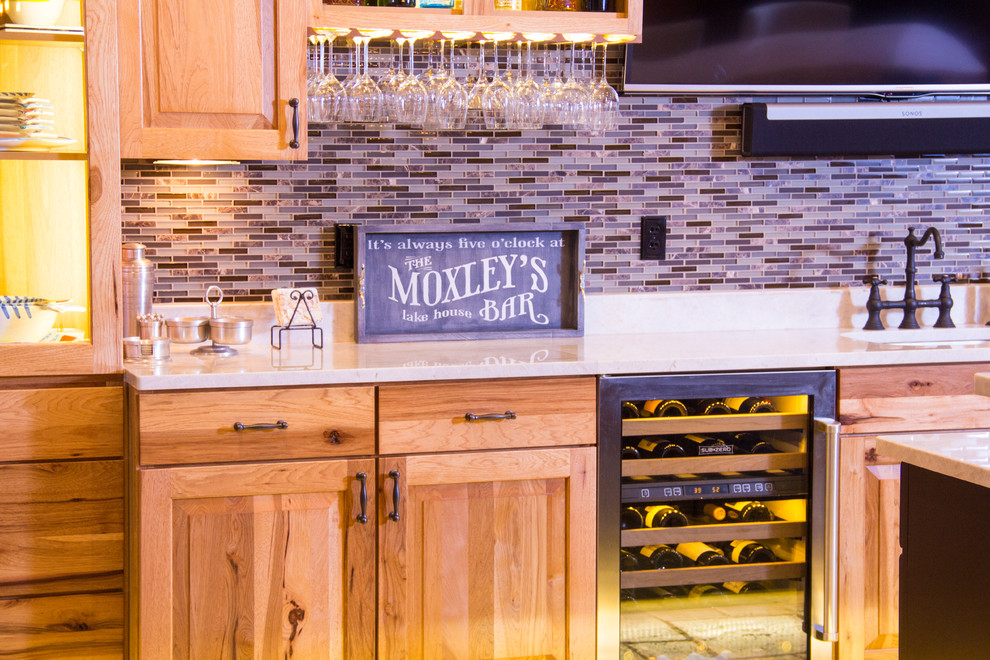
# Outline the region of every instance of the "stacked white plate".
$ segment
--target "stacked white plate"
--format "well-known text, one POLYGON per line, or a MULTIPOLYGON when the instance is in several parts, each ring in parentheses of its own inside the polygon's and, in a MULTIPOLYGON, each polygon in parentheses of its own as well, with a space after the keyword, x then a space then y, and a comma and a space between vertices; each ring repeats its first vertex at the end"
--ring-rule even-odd
POLYGON ((74 143, 75 139, 57 136, 54 126, 54 110, 49 100, 35 97, 33 93, 0 92, 0 149, 43 149, 62 146, 74 143))

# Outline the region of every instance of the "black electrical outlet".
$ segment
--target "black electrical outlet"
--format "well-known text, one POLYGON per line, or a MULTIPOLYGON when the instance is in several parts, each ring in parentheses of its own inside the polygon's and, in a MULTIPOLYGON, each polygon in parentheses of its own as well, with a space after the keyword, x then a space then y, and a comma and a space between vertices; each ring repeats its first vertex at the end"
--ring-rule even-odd
POLYGON ((351 224, 337 224, 335 227, 335 266, 345 268, 354 268, 355 246, 355 226, 351 224))
POLYGON ((652 216, 641 218, 641 231, 640 260, 648 260, 663 261, 666 257, 666 234, 667 216, 652 216))

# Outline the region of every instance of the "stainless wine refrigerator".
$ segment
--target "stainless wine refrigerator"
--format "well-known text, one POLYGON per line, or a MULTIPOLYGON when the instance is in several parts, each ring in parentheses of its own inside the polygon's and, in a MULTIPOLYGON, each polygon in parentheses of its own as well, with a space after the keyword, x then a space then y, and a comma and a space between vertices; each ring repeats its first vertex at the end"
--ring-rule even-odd
POLYGON ((659 376, 604 376, 599 379, 598 658, 612 660, 697 660, 703 658, 813 660, 831 657, 836 631, 838 520, 838 426, 835 422, 836 388, 834 371, 810 370, 659 376))

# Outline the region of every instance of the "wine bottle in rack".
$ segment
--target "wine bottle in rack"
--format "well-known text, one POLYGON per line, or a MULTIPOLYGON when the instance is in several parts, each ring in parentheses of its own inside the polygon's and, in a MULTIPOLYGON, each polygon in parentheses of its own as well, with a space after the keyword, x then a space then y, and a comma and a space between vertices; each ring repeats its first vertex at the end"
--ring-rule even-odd
POLYGON ((723 399, 701 399, 694 403, 693 410, 696 415, 718 415, 731 414, 735 411, 727 405, 723 399))
POLYGON ((629 529, 639 529, 644 528, 644 518, 640 511, 637 508, 629 506, 623 508, 620 514, 620 529, 624 530, 629 529))
POLYGON ((669 587, 657 587, 643 587, 638 590, 639 599, 644 601, 649 600, 665 600, 679 597, 687 593, 683 588, 675 586, 669 587))
POLYGON ((752 582, 736 581, 722 583, 721 587, 724 591, 739 594, 759 592, 763 592, 767 591, 766 587, 762 584, 758 582, 752 582))
POLYGON ((687 455, 698 456, 723 455, 733 454, 733 446, 727 444, 719 437, 712 435, 685 434, 681 438, 681 443, 687 455))
POLYGON ((751 540, 734 540, 719 546, 732 563, 740 564, 763 563, 777 562, 777 558, 771 550, 761 543, 751 540))
POLYGON ((716 524, 725 523, 728 513, 724 506, 720 504, 712 502, 705 502, 699 515, 700 522, 707 524, 716 524))
POLYGON ((640 570, 640 564, 636 554, 624 548, 620 548, 620 571, 625 572, 640 570))
POLYGON ((673 506, 667 505, 652 505, 646 507, 646 514, 643 519, 646 527, 651 528, 688 526, 688 522, 687 518, 680 510, 673 506))
POLYGON ((773 403, 769 398, 761 397, 738 397, 725 399, 725 403, 735 412, 746 414, 770 413, 777 412, 773 403))
POLYGON ((772 520, 773 516, 767 506, 758 501, 740 501, 736 502, 725 502, 724 504, 727 514, 727 522, 768 522, 772 520))
POLYGON ((771 500, 764 503, 775 518, 792 522, 802 522, 806 521, 807 515, 807 501, 803 499, 790 499, 786 500, 771 500))
POLYGON ((621 405, 621 419, 634 419, 642 416, 640 408, 634 403, 630 401, 623 401, 621 405))
POLYGON ((640 570, 647 570, 651 569, 660 570, 680 568, 684 567, 684 558, 679 552, 667 545, 661 544, 641 547, 638 553, 639 564, 640 570))
POLYGON ((641 453, 637 447, 633 445, 629 444, 624 444, 621 449, 621 460, 638 459, 642 457, 641 453))
POLYGON ((758 433, 752 432, 739 432, 733 434, 731 438, 731 444, 735 446, 741 453, 758 454, 773 453, 777 452, 776 448, 770 443, 764 440, 758 433))
POLYGON ((656 458, 667 458, 682 457, 686 455, 684 447, 662 436, 652 436, 648 437, 640 438, 636 445, 641 457, 656 458))
POLYGON ((729 561, 720 550, 703 542, 687 542, 676 545, 676 551, 693 562, 698 566, 705 566, 728 565, 729 561))
POLYGON ((645 402, 642 409, 644 417, 676 417, 688 415, 688 409, 686 405, 680 401, 676 400, 650 400, 645 402))
POLYGON ((801 562, 806 560, 806 549, 804 539, 798 538, 780 538, 762 541, 780 560, 801 562))
POLYGON ((693 586, 688 595, 689 598, 716 597, 726 597, 727 595, 725 591, 719 586, 712 584, 700 584, 693 586))

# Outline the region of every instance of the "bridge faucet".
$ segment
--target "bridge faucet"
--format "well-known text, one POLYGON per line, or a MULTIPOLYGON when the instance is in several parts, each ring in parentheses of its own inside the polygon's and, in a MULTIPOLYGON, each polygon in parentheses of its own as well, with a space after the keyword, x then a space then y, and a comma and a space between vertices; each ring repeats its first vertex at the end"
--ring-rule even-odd
POLYGON ((864 283, 871 285, 870 295, 866 305, 869 315, 864 330, 880 330, 884 328, 880 316, 881 310, 897 308, 905 310, 899 329, 916 329, 920 327, 916 317, 916 309, 924 307, 938 307, 940 313, 935 327, 946 328, 955 327, 950 316, 950 310, 953 304, 949 290, 949 283, 956 280, 954 276, 935 276, 935 280, 941 282, 941 293, 937 299, 927 300, 917 300, 915 290, 917 268, 915 264, 915 252, 917 248, 925 245, 930 239, 934 239, 935 247, 933 254, 934 259, 943 259, 944 255, 941 237, 938 228, 928 227, 920 239, 914 234, 915 228, 910 226, 904 241, 907 253, 905 293, 902 301, 884 301, 880 299, 879 285, 887 283, 874 274, 861 278, 864 283))

